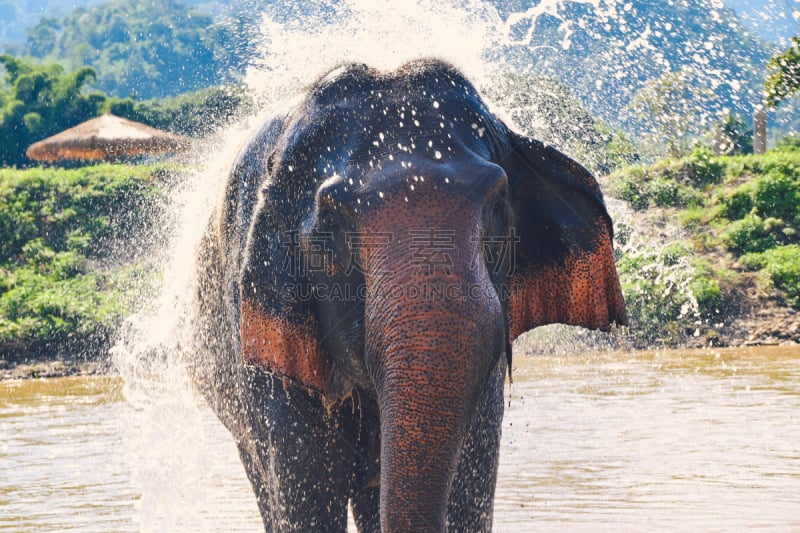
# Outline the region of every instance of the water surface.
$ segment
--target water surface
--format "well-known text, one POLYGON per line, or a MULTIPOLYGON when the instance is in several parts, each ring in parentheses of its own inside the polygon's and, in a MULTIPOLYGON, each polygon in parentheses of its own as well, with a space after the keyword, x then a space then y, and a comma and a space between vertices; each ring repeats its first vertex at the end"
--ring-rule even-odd
MULTIPOLYGON (((678 531, 755 529, 781 531, 800 529, 800 348, 763 348, 742 350, 642 352, 517 358, 513 385, 508 390, 494 531, 678 531)), ((185 391, 178 391, 154 378, 128 388, 116 377, 84 377, 0 383, 0 529, 19 531, 219 531, 260 531, 257 510, 231 439, 207 408, 185 391)))

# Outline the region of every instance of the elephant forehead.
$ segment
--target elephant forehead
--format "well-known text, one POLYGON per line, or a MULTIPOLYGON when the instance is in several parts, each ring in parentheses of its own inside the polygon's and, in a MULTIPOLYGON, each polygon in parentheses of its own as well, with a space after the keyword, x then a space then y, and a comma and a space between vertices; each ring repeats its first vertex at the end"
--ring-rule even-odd
POLYGON ((503 168, 480 156, 460 146, 451 151, 451 157, 438 160, 420 157, 412 153, 403 154, 380 160, 376 159, 372 167, 366 169, 353 166, 345 168, 341 174, 335 172, 320 183, 316 194, 318 205, 353 213, 366 213, 373 210, 383 210, 390 204, 399 200, 408 207, 420 210, 435 211, 442 202, 449 204, 457 198, 471 202, 477 207, 494 192, 501 192, 508 187, 508 179, 503 168), (432 197, 441 198, 432 205, 428 199, 432 197))
POLYGON ((465 196, 454 194, 420 177, 415 190, 410 192, 402 189, 396 189, 385 195, 380 204, 368 210, 360 220, 358 231, 360 239, 357 251, 364 266, 393 259, 410 262, 407 266, 456 274, 459 268, 473 266, 470 262, 462 262, 459 258, 473 254, 479 245, 481 210, 465 196))

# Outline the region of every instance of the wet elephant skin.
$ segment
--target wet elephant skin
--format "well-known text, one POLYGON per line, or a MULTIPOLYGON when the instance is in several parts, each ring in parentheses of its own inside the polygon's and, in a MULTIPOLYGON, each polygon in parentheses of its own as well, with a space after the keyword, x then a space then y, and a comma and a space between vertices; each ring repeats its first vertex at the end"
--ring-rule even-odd
POLYGON ((316 80, 298 106, 264 122, 240 151, 198 250, 196 297, 189 365, 198 387, 235 438, 267 531, 345 531, 349 503, 360 531, 489 531, 491 527, 503 408, 503 388, 515 337, 536 326, 557 322, 604 330, 627 320, 613 260, 611 223, 596 181, 583 167, 554 149, 512 131, 488 110, 473 86, 451 65, 427 58, 384 73, 362 65, 345 65, 316 80))

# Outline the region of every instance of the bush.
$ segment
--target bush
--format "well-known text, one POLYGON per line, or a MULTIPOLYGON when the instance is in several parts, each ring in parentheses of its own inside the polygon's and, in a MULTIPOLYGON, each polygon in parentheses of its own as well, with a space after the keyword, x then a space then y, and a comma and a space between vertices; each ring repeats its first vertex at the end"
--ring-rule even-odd
POLYGON ((762 253, 754 253, 743 256, 740 260, 745 267, 754 270, 762 270, 768 275, 773 285, 785 293, 786 303, 796 309, 800 309, 800 245, 793 245, 781 246, 767 250, 762 253))
POLYGON ((630 319, 632 339, 638 344, 647 346, 653 343, 678 344, 686 335, 694 332, 698 320, 717 315, 724 304, 724 296, 718 282, 713 278, 712 269, 707 263, 693 259, 691 250, 682 242, 674 242, 659 250, 643 244, 635 248, 630 245, 625 245, 617 264, 620 280, 630 319))
POLYGON ((753 196, 750 188, 741 187, 722 199, 722 215, 731 220, 735 220, 740 219, 747 215, 753 208, 753 196))
POLYGON ((725 167, 713 153, 708 149, 704 147, 697 147, 693 151, 685 160, 685 167, 688 177, 695 186, 703 186, 720 182, 724 173, 725 167))
POLYGON ((631 205, 633 209, 640 210, 648 208, 650 203, 645 185, 646 177, 642 167, 629 167, 623 171, 615 173, 611 179, 612 183, 612 187, 616 196, 626 201, 631 205))
POLYGON ((80 169, 67 170, 40 167, 19 171, 12 169, 0 169, 0 264, 27 262, 24 246, 30 241, 40 238, 42 245, 56 252, 75 250, 96 257, 105 257, 117 240, 130 237, 148 224, 161 194, 150 175, 163 167, 142 167, 104 164, 80 169))
POLYGON ((781 220, 772 218, 764 219, 754 213, 749 213, 744 218, 732 222, 728 230, 724 233, 722 238, 725 245, 730 251, 738 255, 755 252, 762 252, 777 245, 778 241, 774 233, 775 229, 784 226, 781 220))
POLYGON ((800 152, 800 134, 791 134, 782 137, 776 144, 774 149, 775 151, 792 152, 800 152))
POLYGON ((789 221, 795 219, 800 212, 800 192, 795 181, 785 175, 773 171, 766 175, 757 179, 754 185, 753 198, 753 205, 762 216, 774 217, 789 221))
POLYGON ((150 228, 160 212, 161 189, 153 177, 172 173, 166 166, 151 167, 116 165, 98 165, 81 169, 67 170, 36 168, 26 170, 0 169, 0 358, 16 358, 30 350, 42 354, 99 347, 97 343, 106 342, 119 321, 133 311, 145 292, 155 285, 155 274, 142 265, 123 263, 136 256, 130 239, 150 228), (114 263, 101 268, 100 261, 110 255, 112 248, 125 248, 126 254, 114 254, 114 263))
POLYGON ((720 182, 724 174, 725 166, 706 149, 697 149, 685 159, 670 159, 646 168, 639 166, 629 167, 615 173, 610 177, 612 190, 616 196, 629 202, 634 209, 642 210, 651 206, 666 207, 702 206, 701 189, 711 184, 720 182))
POLYGON ((713 276, 712 267, 708 262, 700 260, 693 261, 694 273, 694 278, 689 285, 689 287, 697 303, 698 314, 705 318, 710 318, 719 314, 724 304, 724 297, 720 286, 717 280, 713 276))
POLYGON ((673 180, 665 178, 657 178, 648 183, 647 193, 649 198, 651 198, 654 205, 660 207, 670 207, 678 205, 678 193, 679 189, 677 183, 673 180))

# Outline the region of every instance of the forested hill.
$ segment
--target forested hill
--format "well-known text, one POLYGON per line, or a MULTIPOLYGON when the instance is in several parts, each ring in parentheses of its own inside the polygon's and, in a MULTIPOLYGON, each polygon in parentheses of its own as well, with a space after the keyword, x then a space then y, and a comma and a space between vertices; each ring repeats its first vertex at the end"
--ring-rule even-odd
POLYGON ((78 9, 64 18, 43 18, 29 31, 22 51, 24 55, 61 64, 70 70, 86 65, 93 67, 97 74, 96 87, 108 94, 123 97, 134 95, 140 98, 162 98, 232 81, 238 72, 242 71, 248 48, 246 40, 233 21, 226 19, 215 20, 212 16, 179 0, 164 0, 157 2, 144 2, 140 0, 110 0, 102 4, 78 9))
MULTIPOLYGON (((569 86, 592 113, 617 126, 635 130, 637 118, 623 114, 634 95, 650 81, 678 71, 697 95, 710 94, 700 103, 711 117, 722 110, 748 117, 761 100, 765 63, 778 49, 745 30, 735 11, 718 0, 591 0, 558 2, 541 15, 532 15, 546 4, 529 0, 482 0, 483 4, 494 6, 501 19, 528 12, 509 25, 516 43, 495 51, 506 62, 516 62, 515 70, 528 69, 530 74, 550 76, 569 86)), ((347 11, 344 0, 324 0, 299 3, 292 0, 164 0, 156 3, 139 0, 81 0, 87 4, 62 17, 56 9, 26 30, 26 39, 5 50, 47 62, 60 62, 69 72, 86 64, 94 68, 98 77, 93 87, 115 97, 160 98, 236 80, 256 55, 261 13, 268 13, 277 20, 301 17, 309 25, 334 24, 347 11)), ((21 8, 10 0, 0 0, 0 18, 7 17, 2 27, 19 26, 21 8)), ((28 4, 47 5, 48 0, 26 0, 28 4)), ((762 3, 780 0, 758 0, 762 3)))
MULTIPOLYGON (((563 2, 556 16, 545 14, 535 19, 523 18, 513 27, 519 39, 535 27, 525 47, 512 49, 507 53, 516 55, 519 62, 534 65, 537 72, 569 84, 592 111, 613 123, 619 123, 620 115, 632 97, 648 81, 672 72, 681 72, 691 85, 698 86, 698 93, 709 91, 716 95, 705 104, 711 112, 724 108, 749 117, 755 104, 760 103, 763 78, 763 67, 773 50, 744 30, 734 11, 713 0, 670 2, 659 0, 632 0, 628 2, 600 3, 600 9, 583 2, 563 2)), ((503 15, 521 11, 526 3, 522 0, 496 1, 503 15)))
POLYGON ((768 41, 777 42, 783 46, 787 45, 790 37, 800 32, 800 0, 726 0, 726 4, 734 9, 740 17, 744 25, 751 31, 761 38, 768 41))

